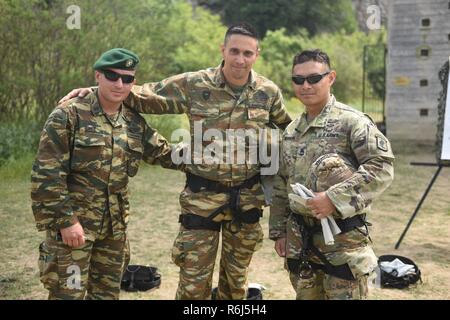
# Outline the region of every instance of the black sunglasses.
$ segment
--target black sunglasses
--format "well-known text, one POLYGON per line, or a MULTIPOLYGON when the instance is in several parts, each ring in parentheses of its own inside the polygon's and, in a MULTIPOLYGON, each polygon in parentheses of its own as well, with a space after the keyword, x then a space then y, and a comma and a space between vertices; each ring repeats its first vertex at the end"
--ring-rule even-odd
POLYGON ((329 74, 331 72, 329 71, 322 74, 313 75, 305 77, 297 75, 296 76, 292 76, 292 80, 295 84, 299 85, 303 85, 305 81, 305 80, 310 84, 315 84, 321 81, 323 77, 329 74))
POLYGON ((104 74, 106 79, 113 82, 117 81, 120 77, 121 78, 123 83, 126 84, 132 83, 134 81, 135 77, 136 76, 130 75, 126 75, 120 74, 110 70, 99 70, 100 72, 104 74))

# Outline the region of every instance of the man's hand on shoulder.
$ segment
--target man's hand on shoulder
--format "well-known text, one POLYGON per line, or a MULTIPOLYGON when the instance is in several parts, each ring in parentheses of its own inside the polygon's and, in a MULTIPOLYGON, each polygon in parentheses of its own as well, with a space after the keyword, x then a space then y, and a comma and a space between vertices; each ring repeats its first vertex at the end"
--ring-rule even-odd
POLYGON ((59 100, 58 104, 60 104, 78 96, 79 97, 84 97, 93 91, 92 90, 89 86, 89 88, 80 88, 74 89, 65 96, 60 100, 59 100))

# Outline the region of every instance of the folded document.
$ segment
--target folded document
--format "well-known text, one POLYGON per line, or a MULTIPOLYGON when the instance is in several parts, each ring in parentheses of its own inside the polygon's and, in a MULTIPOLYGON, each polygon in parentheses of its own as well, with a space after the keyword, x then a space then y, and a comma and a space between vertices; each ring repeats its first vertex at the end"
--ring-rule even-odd
MULTIPOLYGON (((340 229, 332 216, 327 216, 329 217, 320 219, 321 221, 325 244, 328 245, 334 245, 334 235, 341 233, 340 229)), ((290 201, 298 202, 305 206, 307 200, 312 198, 315 196, 313 192, 300 183, 291 184, 292 189, 294 192, 294 194, 289 194, 290 201)))

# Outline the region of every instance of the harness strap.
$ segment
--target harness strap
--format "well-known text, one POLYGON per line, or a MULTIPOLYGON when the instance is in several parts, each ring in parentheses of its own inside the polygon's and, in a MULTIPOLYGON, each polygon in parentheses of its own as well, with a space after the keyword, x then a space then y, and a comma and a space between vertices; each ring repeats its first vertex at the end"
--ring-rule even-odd
POLYGON ((210 218, 206 218, 198 215, 192 214, 181 214, 179 217, 179 221, 185 228, 190 229, 199 229, 215 231, 220 231, 221 227, 221 223, 219 222, 212 221, 210 218))
MULTIPOLYGON (((326 273, 345 280, 355 280, 355 279, 348 264, 344 264, 336 266, 332 265, 325 256, 312 242, 312 237, 314 234, 322 231, 320 225, 316 225, 311 227, 307 225, 302 215, 296 214, 291 215, 300 227, 300 232, 302 236, 302 242, 303 244, 299 259, 288 258, 287 261, 288 265, 288 269, 292 272, 300 274, 300 276, 310 276, 312 270, 321 270, 326 273), (309 253, 312 253, 321 260, 324 264, 318 264, 307 260, 309 253)), ((357 227, 366 226, 365 215, 357 215, 346 219, 336 219, 336 222, 343 234, 350 231, 357 227)))
MULTIPOLYGON (((203 190, 229 194, 229 202, 216 209, 206 218, 201 217, 204 224, 198 220, 197 223, 186 223, 180 215, 180 222, 187 228, 191 228, 186 225, 194 225, 199 229, 203 229, 207 226, 215 229, 208 229, 211 230, 217 230, 217 225, 210 225, 210 223, 205 221, 208 220, 214 224, 219 224, 219 231, 220 229, 220 223, 212 221, 216 216, 224 211, 224 210, 229 209, 233 212, 233 217, 232 224, 237 226, 233 232, 238 232, 242 223, 250 224, 258 222, 262 215, 262 210, 256 208, 243 212, 240 207, 240 193, 242 188, 251 189, 255 184, 260 182, 260 176, 256 175, 249 179, 248 179, 238 186, 228 187, 216 181, 214 181, 198 176, 191 173, 187 173, 186 176, 187 177, 186 184, 192 192, 196 193, 203 190)), ((186 219, 191 219, 193 221, 191 217, 186 219)))

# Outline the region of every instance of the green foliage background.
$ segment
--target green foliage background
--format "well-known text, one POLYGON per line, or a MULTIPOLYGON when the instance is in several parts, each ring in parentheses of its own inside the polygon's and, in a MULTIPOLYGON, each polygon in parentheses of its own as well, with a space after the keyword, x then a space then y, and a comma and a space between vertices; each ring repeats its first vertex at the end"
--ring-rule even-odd
MULTIPOLYGON (((333 67, 337 70, 338 78, 333 90, 338 99, 348 103, 361 100, 362 59, 363 45, 381 43, 385 41, 384 31, 375 31, 367 35, 356 30, 356 22, 348 0, 336 1, 316 1, 314 6, 307 6, 304 0, 275 2, 279 7, 274 7, 274 1, 259 1, 240 3, 240 16, 233 12, 233 1, 197 1, 173 0, 169 1, 151 0, 0 0, 0 101, 0 166, 34 152, 39 139, 39 133, 48 115, 56 105, 58 100, 73 88, 95 85, 92 65, 101 53, 113 47, 124 47, 134 51, 142 58, 137 75, 138 83, 157 81, 174 74, 215 66, 221 62, 220 45, 232 16, 254 23, 265 37, 261 40, 261 55, 255 67, 256 71, 270 79, 280 86, 287 102, 292 98, 290 75, 293 56, 301 50, 309 48, 321 48, 330 55, 333 67), (71 4, 81 7, 81 28, 72 30, 66 27, 66 21, 71 13, 66 10, 71 4), (262 27, 259 21, 270 14, 270 18, 262 27)), ((186 125, 185 116, 148 116, 149 123, 169 138, 173 129, 186 125)))

